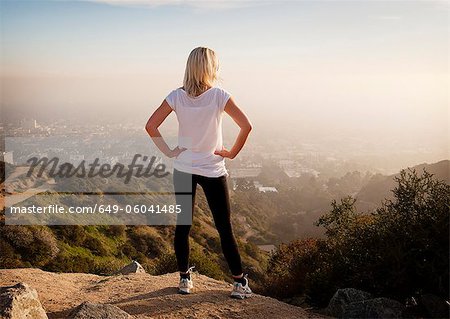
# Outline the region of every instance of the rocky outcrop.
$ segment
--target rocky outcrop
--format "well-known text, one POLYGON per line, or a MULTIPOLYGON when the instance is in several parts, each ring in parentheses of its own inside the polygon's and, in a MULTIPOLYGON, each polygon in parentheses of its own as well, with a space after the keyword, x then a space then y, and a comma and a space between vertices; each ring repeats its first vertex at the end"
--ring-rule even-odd
POLYGON ((446 301, 439 297, 435 295, 431 294, 425 294, 420 296, 419 301, 427 313, 426 315, 432 318, 450 318, 450 305, 446 301))
POLYGON ((331 315, 340 318, 344 316, 345 308, 351 303, 369 299, 373 296, 370 293, 352 288, 346 288, 342 289, 338 289, 331 299, 326 309, 326 312, 331 315))
POLYGON ((1 287, 0 290, 0 319, 49 319, 38 298, 37 291, 24 283, 19 283, 13 286, 1 287))
POLYGON ((326 313, 331 316, 339 318, 401 318, 402 314, 404 310, 404 306, 399 302, 395 300, 386 298, 373 298, 370 293, 352 288, 345 288, 343 289, 338 289, 337 291, 331 299, 327 308, 326 309, 326 313))
POLYGON ((104 304, 87 302, 83 302, 83 303, 76 307, 69 315, 68 319, 97 319, 101 318, 110 319, 130 319, 132 318, 129 314, 117 307, 109 304, 104 304))
POLYGON ((378 318, 382 319, 387 318, 401 318, 404 309, 403 305, 399 302, 395 300, 381 297, 382 298, 377 298, 369 299, 351 303, 346 306, 342 318, 378 318))
POLYGON ((138 273, 146 273, 145 269, 136 261, 132 261, 131 263, 125 266, 120 270, 116 273, 118 274, 127 275, 127 274, 138 273))

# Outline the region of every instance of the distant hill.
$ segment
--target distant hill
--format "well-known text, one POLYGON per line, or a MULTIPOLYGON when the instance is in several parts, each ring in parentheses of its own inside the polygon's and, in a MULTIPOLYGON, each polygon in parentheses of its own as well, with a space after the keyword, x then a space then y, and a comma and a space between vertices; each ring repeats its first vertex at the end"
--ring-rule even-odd
MULTIPOLYGON (((371 210, 379 206, 383 199, 392 199, 392 191, 396 184, 393 177, 399 176, 400 173, 387 176, 379 174, 373 176, 366 185, 362 187, 360 191, 356 194, 358 210, 371 210)), ((450 184, 450 160, 444 160, 431 164, 423 163, 410 168, 416 170, 419 174, 423 172, 423 169, 434 175, 435 178, 439 180, 443 180, 450 184)))

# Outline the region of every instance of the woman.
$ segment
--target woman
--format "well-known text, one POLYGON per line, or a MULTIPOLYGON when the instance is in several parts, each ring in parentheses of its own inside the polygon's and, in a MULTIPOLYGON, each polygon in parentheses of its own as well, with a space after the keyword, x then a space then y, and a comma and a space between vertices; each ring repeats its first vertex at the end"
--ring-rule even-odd
MULTIPOLYGON (((252 292, 248 285, 247 275, 243 274, 240 255, 233 233, 230 218, 230 207, 227 183, 228 172, 225 166, 225 158, 234 159, 242 148, 252 128, 250 121, 247 117, 238 107, 228 92, 223 89, 214 86, 218 76, 219 63, 215 51, 204 47, 198 47, 191 51, 187 61, 183 86, 170 92, 159 108, 155 111, 147 122, 146 129, 159 149, 168 157, 175 158, 173 177, 175 194, 182 192, 182 186, 187 180, 192 186, 192 200, 191 205, 193 211, 197 183, 203 188, 206 197, 217 229, 220 237, 222 250, 231 272, 234 282, 231 296, 240 299, 251 296, 252 292), (173 110, 176 114, 179 123, 178 146, 171 150, 161 136, 158 128, 165 119, 173 110), (222 116, 225 111, 241 129, 232 148, 228 150, 222 145, 222 116)), ((189 234, 191 225, 177 225, 175 231, 174 245, 178 268, 180 275, 179 292, 183 294, 189 294, 194 286, 190 274, 193 268, 189 268, 189 234)), ((182 202, 181 196, 176 196, 177 204, 182 202)))

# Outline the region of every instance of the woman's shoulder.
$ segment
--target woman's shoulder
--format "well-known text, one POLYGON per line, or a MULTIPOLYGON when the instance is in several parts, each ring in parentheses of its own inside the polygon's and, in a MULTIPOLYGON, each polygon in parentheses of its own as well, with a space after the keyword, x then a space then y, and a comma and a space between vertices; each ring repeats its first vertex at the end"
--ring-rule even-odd
MULTIPOLYGON (((203 96, 212 95, 223 98, 230 97, 230 95, 229 91, 221 87, 217 86, 213 86, 198 96, 198 98, 203 96)), ((185 90, 184 91, 184 87, 180 87, 173 89, 170 93, 171 96, 189 96, 185 90)))
POLYGON ((222 87, 217 86, 213 87, 213 88, 216 94, 218 94, 222 96, 229 96, 231 95, 228 90, 227 90, 222 87))
POLYGON ((219 87, 215 87, 215 94, 217 102, 221 111, 223 111, 225 107, 228 100, 230 99, 231 95, 226 89, 219 87))
POLYGON ((172 92, 176 92, 177 93, 185 90, 184 89, 183 87, 179 87, 174 89, 173 88, 172 92))
POLYGON ((183 88, 181 87, 177 88, 171 90, 168 95, 169 97, 179 99, 183 91, 183 88))
POLYGON ((216 94, 220 99, 225 101, 225 102, 231 97, 231 93, 227 90, 221 87, 216 87, 216 94))

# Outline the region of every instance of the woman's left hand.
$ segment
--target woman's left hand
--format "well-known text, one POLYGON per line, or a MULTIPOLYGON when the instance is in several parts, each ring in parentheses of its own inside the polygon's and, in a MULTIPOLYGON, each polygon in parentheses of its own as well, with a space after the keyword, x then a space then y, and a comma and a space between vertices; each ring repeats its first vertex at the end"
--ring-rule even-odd
POLYGON ((173 158, 173 157, 177 158, 179 155, 181 153, 187 149, 188 148, 181 147, 181 149, 178 145, 177 147, 170 151, 170 153, 168 155, 169 158, 173 158))
POLYGON ((232 159, 236 156, 234 155, 229 151, 227 149, 223 148, 223 149, 219 151, 215 151, 214 153, 215 155, 219 155, 225 158, 229 158, 232 159))

